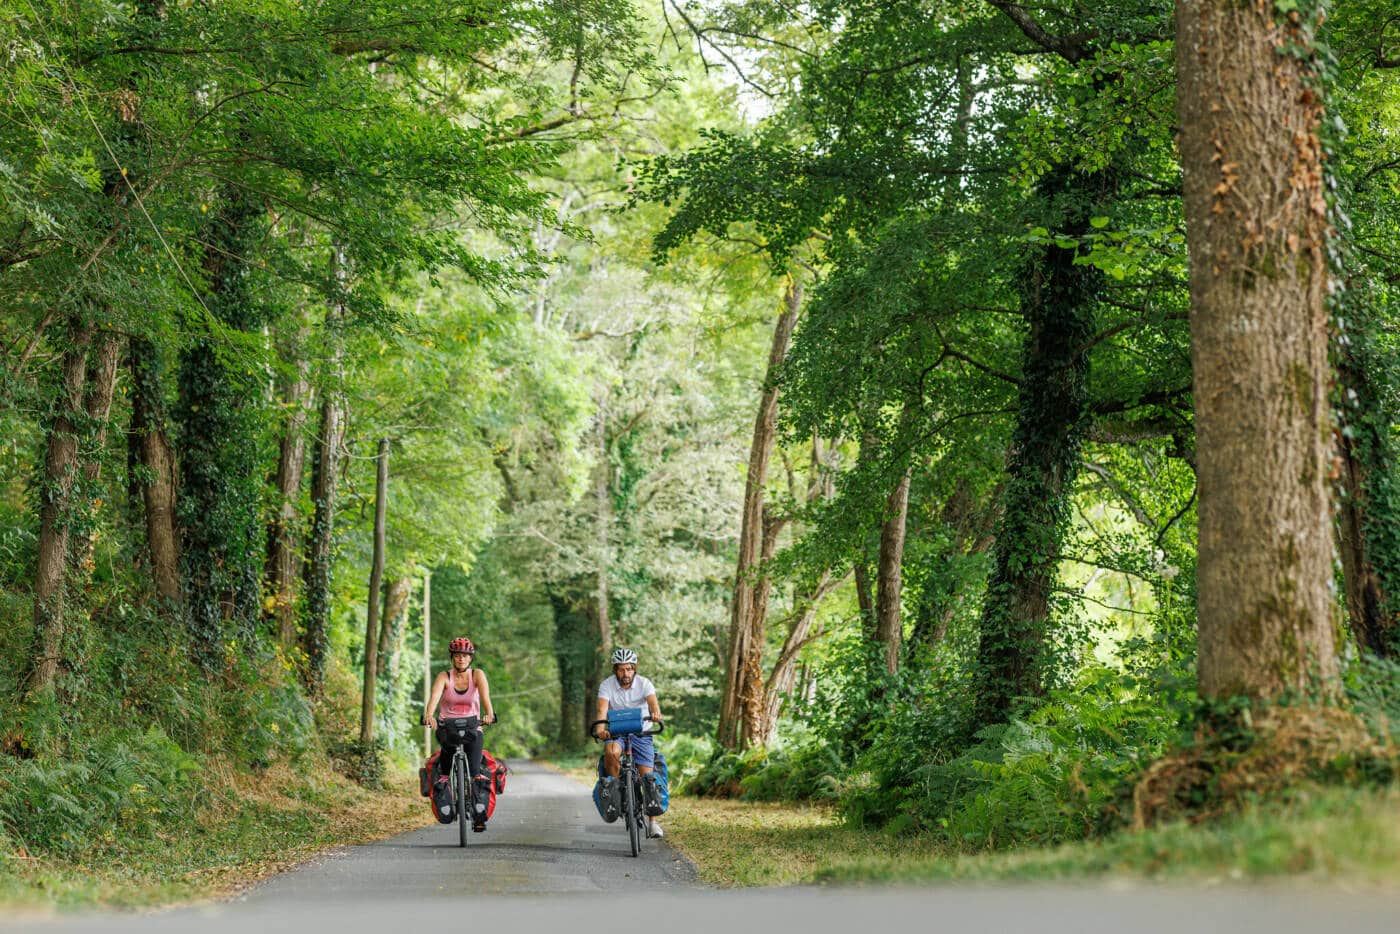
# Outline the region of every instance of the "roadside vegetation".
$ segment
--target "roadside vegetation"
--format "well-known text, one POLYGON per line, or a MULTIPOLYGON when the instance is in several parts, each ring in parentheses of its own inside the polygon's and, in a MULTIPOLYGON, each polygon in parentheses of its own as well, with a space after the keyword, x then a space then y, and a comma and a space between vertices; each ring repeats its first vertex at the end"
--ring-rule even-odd
POLYGON ((223 890, 219 866, 239 880, 350 831, 386 832, 427 815, 399 811, 423 751, 421 686, 454 635, 473 639, 501 718, 487 742, 497 755, 550 755, 571 768, 597 754, 584 734, 611 648, 630 646, 660 691, 677 800, 674 835, 717 883, 1095 875, 1387 877, 1395 840, 1363 815, 1393 816, 1400 714, 1400 355, 1400 36, 1390 0, 1202 0, 1184 17, 1166 0, 1089 4, 891 0, 578 2, 15 0, 0 10, 0 896, 23 901, 153 903, 223 890))
POLYGON ((720 887, 978 882, 1137 881, 1215 885, 1291 878, 1314 884, 1341 884, 1395 890, 1400 881, 1400 799, 1394 789, 1355 789, 1301 785, 1278 800, 1259 803, 1208 824, 1178 821, 1139 832, 1128 831, 1080 842, 988 852, 959 852, 938 835, 889 833, 855 827, 830 806, 691 798, 674 799, 666 826, 672 842, 697 864, 702 881, 720 887))

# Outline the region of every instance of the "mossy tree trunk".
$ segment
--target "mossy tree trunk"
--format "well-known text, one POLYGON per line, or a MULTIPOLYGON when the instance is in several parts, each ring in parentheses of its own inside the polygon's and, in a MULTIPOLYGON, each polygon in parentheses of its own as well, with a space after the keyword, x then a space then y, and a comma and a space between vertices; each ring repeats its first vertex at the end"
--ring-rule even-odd
POLYGON ((34 593, 32 646, 23 688, 25 698, 53 692, 57 675, 67 614, 67 571, 74 516, 74 492, 79 470, 79 435, 83 421, 83 403, 88 374, 88 353, 95 329, 76 315, 69 321, 66 348, 62 358, 59 383, 54 396, 53 414, 49 422, 39 487, 40 520, 34 593))

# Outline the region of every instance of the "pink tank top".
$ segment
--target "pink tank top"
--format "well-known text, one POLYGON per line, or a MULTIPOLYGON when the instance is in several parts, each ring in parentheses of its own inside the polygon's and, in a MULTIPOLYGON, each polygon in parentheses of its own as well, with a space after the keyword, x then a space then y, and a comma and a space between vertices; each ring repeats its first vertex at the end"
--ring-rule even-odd
POLYGON ((462 692, 456 691, 454 671, 447 671, 448 679, 441 699, 439 719, 449 719, 473 717, 479 716, 479 698, 473 670, 469 668, 466 673, 470 680, 469 688, 462 692))

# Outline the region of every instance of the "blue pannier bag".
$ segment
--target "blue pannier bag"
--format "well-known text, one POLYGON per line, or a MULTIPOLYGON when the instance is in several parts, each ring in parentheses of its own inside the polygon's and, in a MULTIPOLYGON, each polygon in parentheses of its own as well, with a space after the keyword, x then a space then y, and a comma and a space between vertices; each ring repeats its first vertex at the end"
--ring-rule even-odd
POLYGON ((669 782, 668 767, 664 756, 658 748, 655 752, 654 768, 660 794, 661 805, 663 813, 669 808, 669 782))
MULTIPOLYGON (((654 768, 659 790, 663 814, 669 808, 669 777, 668 768, 664 755, 656 749, 654 768)), ((600 791, 602 778, 604 774, 604 758, 601 754, 598 759, 597 770, 598 779, 592 789, 592 798, 600 817, 604 817, 601 802, 600 791)))
POLYGON ((629 734, 641 734, 644 730, 645 723, 644 718, 645 714, 643 708, 631 708, 633 709, 608 710, 608 731, 614 737, 629 734))

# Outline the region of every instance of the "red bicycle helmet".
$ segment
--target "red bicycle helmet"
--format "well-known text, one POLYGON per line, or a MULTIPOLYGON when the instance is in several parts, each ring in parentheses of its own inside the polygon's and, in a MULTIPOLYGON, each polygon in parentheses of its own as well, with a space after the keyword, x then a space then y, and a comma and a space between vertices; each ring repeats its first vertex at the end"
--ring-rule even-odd
POLYGON ((471 655, 475 655, 475 648, 472 642, 463 636, 452 640, 449 646, 449 654, 454 654, 463 653, 471 655))

